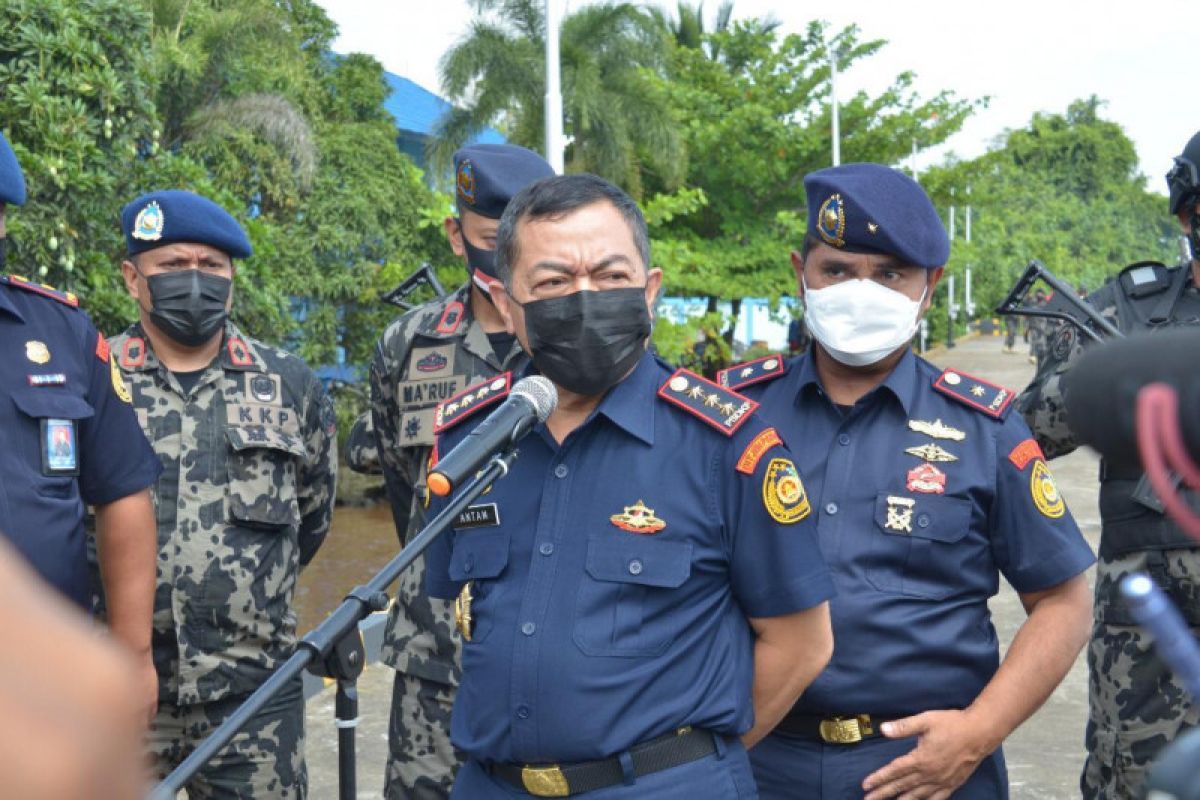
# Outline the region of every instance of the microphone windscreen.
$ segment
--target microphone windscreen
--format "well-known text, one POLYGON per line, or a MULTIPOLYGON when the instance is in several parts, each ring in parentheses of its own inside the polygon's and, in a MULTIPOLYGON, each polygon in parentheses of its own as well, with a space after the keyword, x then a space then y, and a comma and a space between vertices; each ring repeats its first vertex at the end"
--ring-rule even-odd
POLYGON ((556 407, 558 399, 557 391, 553 383, 545 377, 540 375, 534 375, 523 378, 515 384, 510 394, 514 396, 519 396, 529 401, 535 410, 539 422, 544 423, 556 407))
POLYGON ((1178 393, 1182 428, 1187 449, 1195 457, 1200 448, 1200 328, 1134 335, 1091 348, 1080 357, 1065 376, 1064 395, 1068 425, 1079 441, 1092 447, 1112 463, 1135 467, 1140 464, 1135 426, 1137 393, 1147 384, 1161 382, 1172 386, 1178 393))

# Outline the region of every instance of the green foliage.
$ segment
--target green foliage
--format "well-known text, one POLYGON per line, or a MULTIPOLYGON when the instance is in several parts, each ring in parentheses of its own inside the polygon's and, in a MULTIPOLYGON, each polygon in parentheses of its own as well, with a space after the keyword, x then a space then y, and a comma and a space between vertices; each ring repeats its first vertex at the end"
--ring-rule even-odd
MULTIPOLYGON (((1027 127, 1006 133, 1002 146, 974 160, 948 163, 928 173, 921 179, 940 209, 958 204, 958 236, 963 235, 963 205, 972 205, 972 242, 956 239, 947 273, 957 275, 960 288, 966 264, 971 264, 977 314, 986 314, 1001 301, 1029 260, 1036 258, 1071 285, 1085 284, 1092 291, 1123 266, 1141 259, 1156 259, 1173 264, 1177 257, 1174 247, 1175 224, 1162 197, 1146 190, 1144 177, 1138 174, 1135 148, 1120 126, 1099 116, 1101 101, 1094 97, 1073 102, 1064 114, 1036 114, 1027 127)), ((939 334, 945 329, 945 292, 939 292, 930 318, 939 334)))

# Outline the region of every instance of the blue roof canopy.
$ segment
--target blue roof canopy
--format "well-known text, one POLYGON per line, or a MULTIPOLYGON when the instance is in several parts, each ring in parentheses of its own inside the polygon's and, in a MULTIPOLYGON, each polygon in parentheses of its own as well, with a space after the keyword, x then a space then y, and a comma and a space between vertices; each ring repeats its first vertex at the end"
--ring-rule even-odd
MULTIPOLYGON (((384 108, 394 117, 398 129, 424 136, 433 136, 438 121, 451 106, 449 102, 412 81, 396 74, 385 72, 385 78, 392 92, 384 102, 384 108)), ((500 132, 488 126, 468 143, 505 143, 506 139, 500 132)))

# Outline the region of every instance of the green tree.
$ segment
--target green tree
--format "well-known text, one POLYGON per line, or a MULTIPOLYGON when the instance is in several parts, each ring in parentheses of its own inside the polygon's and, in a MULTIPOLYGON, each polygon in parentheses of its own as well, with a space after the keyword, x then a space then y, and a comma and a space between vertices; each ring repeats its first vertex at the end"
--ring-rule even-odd
MULTIPOLYGON (((670 188, 678 184, 684 159, 675 120, 646 76, 666 68, 661 27, 649 12, 630 3, 604 2, 580 8, 562 19, 560 41, 565 136, 569 139, 565 160, 568 172, 593 172, 614 181, 638 197, 649 176, 670 188)), ((436 168, 443 170, 454 150, 488 125, 498 125, 512 142, 541 152, 544 148, 545 22, 541 0, 473 0, 478 13, 461 41, 444 55, 440 65, 442 85, 449 98, 459 105, 442 119, 429 156, 436 168)))

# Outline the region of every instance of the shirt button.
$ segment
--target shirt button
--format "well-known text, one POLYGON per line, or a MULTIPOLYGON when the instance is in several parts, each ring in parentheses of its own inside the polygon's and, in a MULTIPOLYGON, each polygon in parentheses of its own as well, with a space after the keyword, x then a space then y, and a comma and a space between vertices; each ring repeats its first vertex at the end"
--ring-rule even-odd
POLYGON ((547 542, 541 544, 539 548, 539 552, 544 556, 548 556, 552 554, 554 550, 554 544, 547 542))
POLYGON ((931 517, 927 514, 920 514, 917 518, 917 523, 918 527, 923 528, 927 528, 931 523, 931 517))
POLYGON ((517 708, 516 712, 516 716, 523 720, 529 718, 530 714, 530 709, 526 706, 522 705, 517 708))
POLYGON ((568 467, 564 464, 560 464, 554 469, 554 474, 556 477, 561 479, 566 477, 569 471, 568 467))
POLYGON ((827 514, 832 515, 836 514, 838 511, 838 505, 834 502, 830 502, 825 505, 824 509, 827 514))
POLYGON ((643 565, 640 560, 634 559, 629 562, 628 569, 629 573, 636 576, 641 574, 643 570, 643 565))
POLYGON ((843 446, 847 446, 850 442, 850 435, 846 433, 840 433, 837 438, 838 443, 843 446))
POLYGON ((531 622, 525 622, 521 627, 521 631, 524 635, 529 636, 533 635, 536 630, 536 625, 531 622))

